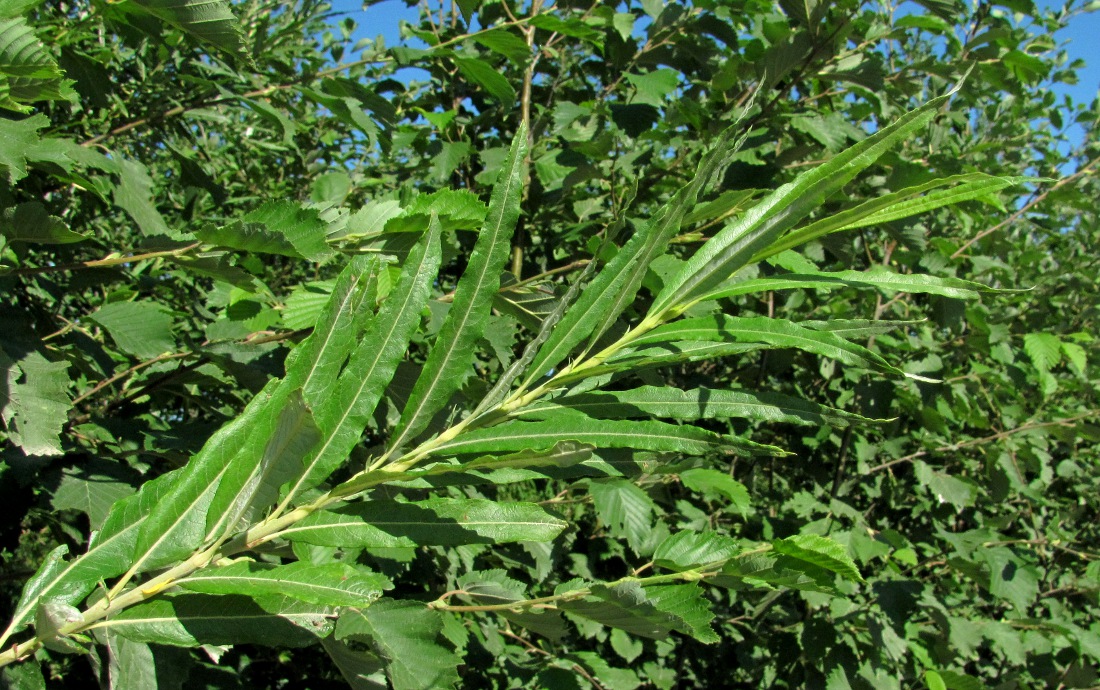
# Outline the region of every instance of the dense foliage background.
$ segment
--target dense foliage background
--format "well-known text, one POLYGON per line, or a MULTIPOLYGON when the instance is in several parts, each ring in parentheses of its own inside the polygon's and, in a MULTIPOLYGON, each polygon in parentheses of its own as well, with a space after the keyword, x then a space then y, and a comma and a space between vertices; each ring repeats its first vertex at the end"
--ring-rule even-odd
MULTIPOLYGON (((186 461, 283 368, 286 355, 312 328, 350 255, 410 253, 417 205, 433 208, 443 232, 443 266, 423 326, 343 475, 350 475, 396 421, 470 254, 489 194, 516 132, 526 125, 530 167, 505 277, 477 359, 460 392, 475 404, 519 352, 585 265, 603 260, 693 177, 704 153, 741 112, 744 143, 718 185, 688 216, 670 254, 651 264, 633 312, 639 315, 698 245, 762 196, 961 83, 949 106, 818 210, 815 219, 935 178, 982 173, 1015 183, 960 204, 824 237, 750 269, 760 273, 886 268, 1000 287, 974 301, 896 291, 794 289, 727 298, 725 312, 802 322, 907 321, 903 328, 861 326, 859 341, 925 381, 879 374, 795 349, 769 349, 642 371, 643 384, 779 392, 887 422, 845 425, 710 419, 709 428, 787 449, 790 457, 739 457, 702 469, 672 452, 639 456, 620 477, 541 478, 482 485, 386 487, 386 497, 439 495, 539 502, 570 525, 554 542, 373 548, 337 556, 368 565, 394 583, 384 601, 402 650, 327 646, 285 650, 254 645, 132 648, 98 637, 89 658, 50 648, 2 672, 12 687, 86 687, 89 665, 105 687, 378 687, 589 687, 1068 688, 1100 685, 1100 476, 1097 386, 1098 105, 1056 96, 1051 86, 1074 82, 1076 68, 1049 36, 1088 6, 1039 11, 1032 2, 763 2, 740 0, 521 3, 473 0, 423 5, 420 24, 404 28, 420 48, 351 41, 355 23, 318 2, 163 3, 11 0, 0 5, 0 324, 0 402, 3 420, 0 606, 8 619, 26 582, 58 545, 80 554, 115 502, 186 461), (663 539, 682 530, 707 531, 746 545, 802 534, 827 536, 844 546, 865 581, 773 582, 775 589, 716 580, 705 589, 714 633, 637 636, 575 616, 539 622, 477 609, 443 614, 416 604, 476 584, 506 601, 546 595, 573 578, 607 581, 647 572, 663 539), (427 70, 425 81, 399 79, 408 65, 427 70), (412 649, 417 668, 395 668, 412 649), (431 634, 399 638, 422 623, 431 634), (601 243, 621 219, 616 243, 601 243)), ((296 545, 297 559, 325 563, 337 550, 296 545)), ((396 282, 401 264, 381 269, 380 285, 396 282)))

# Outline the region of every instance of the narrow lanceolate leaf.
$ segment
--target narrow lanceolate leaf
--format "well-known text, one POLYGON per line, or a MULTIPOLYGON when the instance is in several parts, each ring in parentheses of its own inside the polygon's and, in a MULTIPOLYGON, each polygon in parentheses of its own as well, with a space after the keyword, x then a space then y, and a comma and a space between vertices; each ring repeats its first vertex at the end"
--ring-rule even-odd
POLYGON ((464 273, 457 286, 453 303, 406 405, 389 446, 391 451, 401 447, 421 432, 437 412, 443 408, 460 385, 473 360, 477 339, 481 337, 487 324, 493 299, 499 288, 501 273, 509 254, 511 238, 519 216, 527 146, 526 128, 521 126, 514 139, 507 159, 502 167, 491 196, 489 211, 464 273))
POLYGON ((432 455, 459 455, 515 451, 546 447, 560 440, 570 440, 592 445, 597 448, 626 448, 639 450, 679 452, 688 455, 700 455, 717 452, 740 450, 758 453, 784 455, 780 449, 751 442, 737 437, 721 435, 691 426, 671 424, 653 421, 618 421, 590 419, 579 415, 567 415, 550 420, 534 422, 515 421, 484 429, 466 433, 433 449, 432 455))
POLYGON ((639 344, 664 341, 690 340, 706 340, 746 342, 764 342, 778 347, 795 348, 837 360, 845 364, 864 367, 895 375, 906 375, 880 356, 864 347, 850 342, 829 332, 808 329, 788 320, 763 317, 733 317, 718 315, 683 320, 661 326, 638 339, 639 344))
POLYGON ((246 523, 267 511, 278 497, 279 489, 286 482, 298 476, 303 460, 321 442, 321 434, 300 392, 297 388, 283 401, 281 409, 275 407, 248 432, 255 437, 269 439, 259 455, 247 448, 235 456, 223 477, 209 509, 207 540, 228 536, 242 521, 246 523))
POLYGON ((326 397, 315 407, 315 418, 324 433, 324 439, 303 460, 297 480, 291 483, 283 500, 286 505, 302 492, 318 484, 343 462, 358 441, 385 388, 407 348, 410 339, 420 322, 421 313, 427 302, 441 261, 440 224, 433 216, 426 234, 410 253, 396 285, 387 297, 376 318, 372 320, 349 358, 348 364, 333 387, 330 379, 326 397))
POLYGON ((214 595, 185 593, 160 597, 131 607, 93 627, 107 628, 128 639, 139 642, 189 647, 205 644, 255 644, 297 647, 313 644, 333 631, 335 617, 333 608, 305 602, 286 596, 249 597, 241 595, 214 595))
POLYGON ((884 153, 927 125, 949 96, 942 96, 903 116, 895 122, 836 156, 828 162, 799 176, 792 182, 782 186, 721 231, 696 252, 676 276, 667 283, 656 298, 649 314, 657 320, 667 320, 668 315, 675 314, 700 297, 713 291, 725 280, 821 204, 824 200, 873 163, 884 153))
POLYGON ((671 341, 633 349, 620 351, 601 365, 585 371, 594 375, 628 369, 633 370, 644 367, 676 365, 685 362, 692 362, 743 354, 769 348, 766 343, 747 343, 704 341, 671 341))
POLYGON ((838 574, 851 581, 862 582, 863 578, 845 548, 833 540, 818 535, 802 534, 774 541, 772 545, 776 552, 805 561, 838 574))
POLYGON ((858 339, 881 335, 899 328, 907 327, 922 323, 922 321, 853 319, 834 319, 826 321, 813 320, 799 322, 802 326, 815 330, 829 332, 846 339, 858 339))
POLYGON ((231 467, 236 467, 234 460, 240 453, 255 458, 261 458, 269 438, 250 433, 256 427, 271 427, 270 421, 285 404, 293 391, 279 381, 272 381, 247 405, 241 415, 218 430, 184 468, 167 497, 153 507, 141 526, 133 558, 133 570, 138 572, 181 560, 208 540, 207 519, 210 505, 224 477, 231 467))
POLYGON ((111 510, 101 530, 94 534, 86 553, 68 562, 58 560, 63 554, 56 549, 27 585, 12 616, 12 621, 1 640, 22 629, 29 621, 40 601, 51 600, 71 605, 77 604, 95 588, 99 582, 124 572, 131 564, 140 524, 143 518, 170 493, 181 472, 177 470, 146 483, 139 492, 116 503, 111 510))
POLYGON ((372 316, 376 282, 375 278, 381 263, 374 257, 356 257, 340 274, 318 317, 312 333, 288 355, 286 362, 286 379, 291 387, 301 386, 306 403, 315 408, 330 396, 332 384, 358 340, 359 335, 372 316))
POLYGON ((204 569, 174 584, 190 591, 212 594, 239 594, 252 596, 285 595, 304 602, 334 606, 356 606, 365 607, 381 596, 382 591, 393 586, 385 576, 343 563, 318 564, 299 562, 281 565, 242 561, 221 567, 204 569))
POLYGON ((883 269, 864 271, 823 272, 808 274, 789 274, 745 281, 721 288, 703 296, 700 300, 710 300, 769 291, 801 288, 827 290, 846 287, 883 289, 888 291, 931 294, 960 299, 973 299, 983 292, 995 291, 980 284, 956 278, 913 274, 900 274, 883 269))
POLYGON ((432 690, 450 688, 460 680, 457 669, 460 659, 442 636, 443 624, 442 613, 428 608, 421 602, 384 599, 368 608, 347 610, 341 614, 336 626, 335 639, 341 642, 351 640, 369 644, 384 662, 386 674, 394 690, 432 690))
POLYGON ((439 545, 454 546, 473 543, 504 543, 522 541, 548 541, 553 539, 566 527, 566 523, 533 503, 497 502, 481 499, 456 499, 437 498, 424 501, 403 503, 393 501, 371 500, 313 514, 278 534, 289 540, 325 546, 360 547, 409 547, 423 545, 439 545))
POLYGON ((633 301, 650 264, 667 250, 669 241, 679 232, 684 218, 694 207, 699 195, 717 173, 723 169, 736 149, 730 142, 739 126, 735 124, 725 131, 716 144, 704 157, 691 183, 683 188, 648 222, 637 228, 632 237, 584 290, 575 304, 569 309, 534 359, 524 381, 525 386, 545 375, 562 361, 585 340, 594 341, 612 324, 633 301))
POLYGON ((569 441, 562 441, 547 449, 528 450, 501 456, 495 455, 482 457, 466 463, 442 462, 420 469, 398 472, 375 470, 363 473, 335 488, 332 492, 338 496, 350 496, 380 484, 396 482, 420 482, 414 486, 426 488, 433 485, 430 478, 447 484, 465 482, 483 483, 482 478, 493 480, 492 472, 544 467, 563 468, 574 466, 591 458, 593 446, 569 441))
POLYGON ((667 387, 646 386, 630 390, 597 392, 565 396, 523 410, 514 417, 546 416, 556 410, 566 409, 579 411, 590 417, 619 419, 657 417, 685 420, 720 418, 741 418, 770 422, 820 425, 827 422, 842 426, 852 422, 870 422, 874 421, 855 414, 821 406, 806 400, 770 393, 760 393, 738 390, 715 390, 703 388, 688 391, 667 387))
POLYGON ((930 181, 871 199, 851 208, 792 231, 760 253, 753 257, 752 261, 759 260, 835 232, 857 229, 909 217, 954 204, 981 198, 1005 188, 1034 180, 1026 177, 995 177, 980 173, 970 173, 930 181))

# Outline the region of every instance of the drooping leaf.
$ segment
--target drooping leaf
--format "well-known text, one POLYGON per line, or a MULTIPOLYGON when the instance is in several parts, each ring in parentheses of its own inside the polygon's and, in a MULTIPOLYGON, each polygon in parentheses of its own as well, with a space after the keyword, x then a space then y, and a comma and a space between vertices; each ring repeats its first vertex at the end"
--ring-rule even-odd
POLYGON ((119 635, 136 642, 191 647, 207 644, 213 645, 246 643, 277 646, 297 647, 311 645, 333 632, 335 615, 333 608, 305 602, 281 595, 253 597, 236 594, 215 595, 183 593, 161 596, 127 608, 109 619, 96 624, 93 628, 108 628, 119 635))
POLYGON ((705 468, 697 468, 684 471, 679 474, 681 482, 689 489, 700 492, 709 497, 728 500, 740 513, 745 514, 750 506, 750 499, 748 489, 740 482, 736 480, 727 473, 705 468))
POLYGON ((1056 335, 1049 333, 1029 333, 1024 336, 1024 349, 1037 369, 1049 371, 1060 362, 1062 355, 1062 343, 1056 335))
POLYGON ((37 37, 29 24, 20 16, 0 17, 0 99, 0 107, 24 113, 31 109, 26 105, 40 101, 53 100, 75 100, 75 94, 70 87, 71 81, 67 80, 54 57, 37 37))
POLYGON ((833 359, 852 366, 861 366, 885 373, 913 377, 890 364, 878 354, 826 331, 818 331, 806 328, 785 319, 761 317, 733 317, 719 315, 680 320, 654 329, 636 341, 638 345, 671 341, 700 340, 731 341, 745 343, 762 342, 773 346, 795 348, 833 359))
POLYGON ((381 596, 383 591, 391 586, 389 579, 382 575, 343 563, 316 564, 299 562, 282 565, 275 565, 250 561, 241 561, 218 567, 207 568, 173 583, 187 590, 210 594, 238 594, 251 596, 284 595, 309 603, 333 606, 351 606, 366 607, 381 596))
POLYGON ((93 459, 79 466, 67 468, 62 471, 62 477, 51 499, 51 506, 58 510, 78 510, 87 514, 92 529, 100 529, 113 504, 135 492, 135 485, 141 476, 115 463, 97 459, 93 459))
POLYGON ((530 59, 531 49, 522 38, 504 29, 493 29, 493 30, 477 32, 472 36, 475 41, 488 49, 505 57, 518 66, 524 65, 530 59))
POLYGON ((423 431, 435 413, 445 406, 460 384, 462 376, 473 360, 475 344, 486 326, 493 298, 499 288, 501 272, 509 254, 511 237, 519 217, 527 144, 527 131, 522 125, 513 140, 507 159, 501 168, 491 196, 489 212, 470 257, 465 271, 456 288, 454 300, 421 373, 412 391, 388 446, 391 451, 401 447, 423 431))
POLYGON ((834 214, 801 228, 795 229, 752 259, 760 260, 835 232, 857 229, 913 216, 950 205, 984 197, 1002 189, 1029 181, 1026 177, 993 177, 979 172, 938 179, 872 198, 852 208, 834 214))
POLYGON ((559 608, 571 614, 580 616, 613 628, 621 629, 631 634, 658 640, 665 639, 676 626, 675 618, 655 607, 647 598, 644 589, 635 581, 627 581, 616 585, 596 585, 591 587, 589 596, 578 599, 566 599, 559 602, 559 608))
POLYGON ((387 685, 384 673, 384 666, 381 659, 370 651, 353 649, 347 644, 332 636, 322 639, 322 645, 333 661, 352 690, 387 690, 387 685))
POLYGON ((285 539, 324 546, 363 547, 406 547, 424 545, 442 545, 455 546, 472 543, 503 543, 521 541, 551 541, 566 527, 566 523, 533 503, 499 502, 482 499, 462 499, 434 498, 423 501, 405 502, 374 500, 354 503, 330 510, 316 512, 279 533, 285 539))
POLYGON ((122 159, 118 161, 120 180, 113 190, 113 202, 127 212, 137 224, 143 234, 147 236, 174 236, 154 202, 154 183, 146 166, 134 160, 122 159))
POLYGON ((715 617, 706 598, 703 588, 697 584, 662 585, 646 587, 645 592, 649 602, 660 611, 673 618, 675 630, 688 635, 705 644, 717 643, 721 639, 711 626, 711 622, 715 617))
POLYGON ((367 609, 348 609, 341 614, 336 626, 335 638, 339 641, 355 640, 369 643, 384 662, 386 673, 394 690, 428 690, 451 687, 460 680, 457 670, 460 659, 442 638, 443 622, 441 613, 428 608, 422 603, 414 601, 402 601, 384 598, 367 609))
POLYGON ((60 436, 72 406, 68 390, 71 384, 67 372, 69 366, 68 362, 52 362, 36 351, 29 352, 17 362, 10 359, 4 351, 0 349, 0 372, 4 372, 6 395, 0 402, 0 415, 10 440, 27 455, 59 455, 63 453, 60 436))

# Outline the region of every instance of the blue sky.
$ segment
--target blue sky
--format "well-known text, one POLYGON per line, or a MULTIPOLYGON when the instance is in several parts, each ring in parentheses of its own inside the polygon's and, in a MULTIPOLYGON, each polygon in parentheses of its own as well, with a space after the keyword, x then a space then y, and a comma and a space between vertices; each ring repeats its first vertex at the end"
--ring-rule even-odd
MULTIPOLYGON (((1088 63, 1087 67, 1079 71, 1079 83, 1073 86, 1063 85, 1056 88, 1056 93, 1067 93, 1077 103, 1088 103, 1100 93, 1100 11, 1075 16, 1069 26, 1054 37, 1060 43, 1064 43, 1071 59, 1082 58, 1088 63)), ((388 45, 400 44, 399 22, 403 19, 414 23, 419 12, 416 7, 406 7, 404 0, 384 0, 366 9, 362 8, 359 0, 333 0, 334 10, 349 15, 360 25, 355 38, 373 38, 381 34, 388 45)), ((1037 0, 1038 6, 1051 8, 1060 7, 1062 3, 1049 0, 1037 0)))

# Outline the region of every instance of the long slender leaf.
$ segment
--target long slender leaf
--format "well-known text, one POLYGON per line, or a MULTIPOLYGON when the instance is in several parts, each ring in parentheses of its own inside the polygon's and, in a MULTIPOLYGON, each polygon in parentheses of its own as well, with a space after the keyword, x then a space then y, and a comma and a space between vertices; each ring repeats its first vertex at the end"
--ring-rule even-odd
POLYGON ((464 374, 473 360, 476 341, 482 334, 487 323, 493 299, 499 288, 501 272, 509 254, 510 240, 519 216, 527 147, 526 127, 521 126, 512 143, 507 160, 502 167, 492 193, 488 215, 471 255, 466 269, 456 288, 454 301, 403 412, 389 445, 391 451, 400 447, 424 430, 433 416, 446 405, 453 393, 459 388, 464 374))
POLYGON ((297 388, 287 398, 281 409, 274 409, 249 432, 256 436, 269 439, 258 459, 250 453, 239 453, 231 462, 210 506, 206 539, 214 539, 229 535, 242 520, 250 521, 258 511, 265 511, 278 497, 280 486, 298 475, 302 460, 320 443, 322 436, 300 392, 297 388))
POLYGON ((727 164, 738 147, 729 145, 739 127, 740 121, 725 130, 714 146, 704 157, 690 183, 679 191, 650 221, 638 227, 631 238, 585 289, 578 300, 565 314, 558 326, 534 359, 524 382, 525 386, 541 377, 562 361, 579 345, 586 340, 594 341, 610 326, 633 301, 650 264, 667 250, 668 243, 680 230, 684 218, 694 207, 700 193, 727 164))
POLYGON ((533 503, 497 502, 481 499, 457 499, 435 498, 424 501, 402 503, 394 501, 375 500, 355 503, 331 510, 314 513, 279 534, 287 539, 324 546, 359 547, 408 547, 424 545, 459 545, 471 543, 503 543, 521 541, 550 541, 566 527, 566 523, 533 503))
POLYGON ((1034 180, 1027 177, 996 177, 978 173, 971 173, 934 180, 870 199, 852 208, 831 215, 802 228, 795 229, 754 257, 751 261, 757 261, 832 233, 866 227, 916 215, 957 203, 981 198, 1005 188, 1034 180), (931 195, 924 193, 937 189, 931 195), (950 189, 938 189, 953 185, 950 189))
POLYGON ((699 249, 687 262, 676 277, 667 282, 655 299, 650 314, 658 320, 667 320, 667 315, 677 313, 698 298, 711 292, 765 248, 821 204, 824 200, 873 163, 884 153, 928 124, 950 96, 942 96, 903 116, 893 123, 836 156, 828 162, 799 176, 792 182, 782 186, 721 231, 699 249))
POLYGON ((982 292, 991 292, 995 290, 980 284, 956 278, 914 274, 900 274, 884 269, 863 271, 849 271, 791 274, 749 280, 722 287, 703 296, 700 300, 711 300, 769 291, 801 288, 826 290, 847 287, 884 289, 889 291, 932 294, 959 299, 972 299, 982 292))
POLYGON ((388 578, 382 575, 360 569, 344 563, 317 564, 302 562, 279 565, 242 561, 224 566, 202 570, 173 584, 190 591, 212 594, 240 594, 252 596, 285 595, 304 602, 333 606, 366 606, 381 596, 382 592, 392 586, 388 578))
POLYGON ((691 426, 671 424, 653 421, 616 421, 590 419, 579 415, 570 415, 544 421, 533 422, 515 421, 484 429, 468 432, 433 449, 433 455, 460 455, 524 450, 545 447, 561 440, 571 440, 593 445, 597 448, 624 448, 655 451, 671 451, 691 455, 697 455, 734 450, 768 454, 783 455, 783 451, 777 448, 754 443, 742 438, 721 435, 691 426))
POLYGON ((659 417, 684 420, 737 417, 761 421, 820 425, 829 422, 842 426, 852 422, 870 422, 874 421, 855 414, 818 405, 812 402, 779 394, 750 392, 741 390, 717 390, 702 388, 687 391, 668 387, 646 386, 630 390, 586 393, 561 397, 523 410, 512 416, 519 417, 544 416, 564 408, 579 411, 591 417, 617 419, 659 417))
POLYGON ((334 608, 304 602, 285 596, 249 597, 241 595, 213 595, 184 593, 156 598, 129 608, 108 620, 95 624, 95 628, 107 628, 132 641, 190 647, 206 644, 256 644, 299 647, 314 644, 334 630, 334 608))
POLYGON ((639 344, 684 340, 706 340, 746 342, 763 342, 779 347, 795 348, 834 359, 851 366, 861 366, 894 375, 912 376, 891 365, 879 355, 862 346, 848 341, 830 332, 808 329, 788 320, 763 317, 731 317, 724 315, 718 315, 683 320, 661 326, 638 339, 639 344))
POLYGON ((426 234, 410 253, 397 284, 388 296, 375 319, 369 324, 337 382, 334 391, 330 385, 328 396, 318 404, 315 416, 325 435, 323 442, 304 458, 300 475, 288 488, 283 499, 286 505, 302 492, 320 483, 345 459, 361 436, 367 421, 380 400, 385 385, 392 377, 420 320, 420 315, 430 296, 431 288, 441 263, 440 224, 433 215, 426 234))

